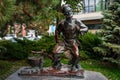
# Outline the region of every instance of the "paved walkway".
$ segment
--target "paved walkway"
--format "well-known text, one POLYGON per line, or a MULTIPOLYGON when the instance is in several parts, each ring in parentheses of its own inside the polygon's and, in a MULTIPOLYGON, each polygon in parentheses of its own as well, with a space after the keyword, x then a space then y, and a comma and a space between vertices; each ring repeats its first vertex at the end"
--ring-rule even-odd
POLYGON ((21 67, 21 68, 11 75, 9 76, 8 77, 6 80, 108 80, 105 76, 98 72, 90 71, 85 71, 84 76, 86 77, 82 78, 70 77, 63 77, 49 76, 31 76, 33 77, 29 76, 18 76, 18 73, 25 67, 21 67))

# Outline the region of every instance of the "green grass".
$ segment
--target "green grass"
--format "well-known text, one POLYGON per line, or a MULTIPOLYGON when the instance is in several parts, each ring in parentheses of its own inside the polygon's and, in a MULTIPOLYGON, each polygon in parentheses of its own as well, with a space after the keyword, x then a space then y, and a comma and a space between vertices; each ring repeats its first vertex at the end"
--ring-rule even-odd
MULTIPOLYGON (((120 68, 119 68, 116 66, 106 62, 102 62, 97 60, 83 60, 85 61, 80 61, 80 63, 82 67, 84 70, 88 70, 93 71, 100 72, 105 76, 109 79, 107 80, 120 80, 120 68)), ((69 61, 65 59, 66 60, 62 60, 63 63, 67 63, 69 61)))
POLYGON ((0 75, 5 74, 12 66, 11 62, 5 61, 0 61, 0 75), (6 68, 6 66, 7 66, 7 67, 6 68))
MULTIPOLYGON (((85 61, 80 61, 80 63, 83 68, 83 69, 87 70, 100 72, 108 78, 108 80, 120 80, 120 69, 113 65, 108 64, 101 62, 97 60, 98 61, 94 60, 83 60, 85 61)), ((0 61, 0 80, 4 80, 6 77, 14 72, 22 66, 27 66, 28 65, 27 62, 28 61, 22 60, 18 61, 0 61), (1 66, 2 63, 2 68, 1 66)), ((47 58, 45 58, 44 66, 51 66, 52 64, 51 65, 51 60, 47 58)), ((67 64, 68 60, 66 59, 62 59, 62 61, 61 62, 65 64, 67 64)))
POLYGON ((28 65, 25 60, 15 61, 10 61, 0 60, 0 80, 5 80, 5 78, 6 78, 11 74, 21 67, 21 66, 25 66, 28 65))
POLYGON ((100 72, 108 78, 108 80, 120 80, 120 68, 116 67, 118 66, 112 65, 98 61, 92 60, 88 60, 90 61, 81 61, 81 66, 86 70, 88 70, 100 72))

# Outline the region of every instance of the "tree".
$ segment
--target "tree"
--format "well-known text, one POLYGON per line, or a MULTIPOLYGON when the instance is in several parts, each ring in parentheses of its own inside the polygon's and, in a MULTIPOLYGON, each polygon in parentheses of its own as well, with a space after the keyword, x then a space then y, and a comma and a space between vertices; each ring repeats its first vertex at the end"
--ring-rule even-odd
POLYGON ((57 15, 59 14, 55 9, 56 5, 61 1, 59 0, 16 0, 16 10, 12 18, 13 22, 16 21, 22 23, 23 23, 23 22, 28 24, 29 28, 34 28, 35 30, 36 26, 41 26, 43 29, 50 24, 50 22, 54 20, 57 15))
POLYGON ((120 12, 120 0, 116 0, 112 2, 111 3, 109 6, 107 11, 102 14, 104 15, 103 22, 103 30, 100 35, 102 40, 103 40, 103 44, 101 46, 97 47, 94 48, 95 51, 103 55, 104 57, 103 59, 107 60, 111 62, 113 62, 119 64, 120 64, 120 14, 119 16, 120 12))
POLYGON ((12 15, 14 10, 15 10, 15 4, 14 6, 15 1, 13 0, 0 0, 0 25, 2 25, 9 21, 11 16, 12 15))
POLYGON ((11 17, 12 16, 15 9, 15 5, 13 4, 15 4, 15 0, 0 0, 0 32, 1 30, 0 35, 2 33, 3 34, 4 33, 6 29, 5 24, 10 21, 11 17))
POLYGON ((70 4, 73 9, 74 12, 80 12, 83 8, 82 0, 65 0, 67 4, 70 4))
MULTIPOLYGON (((33 24, 31 26, 35 26, 34 24, 36 24, 36 26, 41 26, 43 29, 46 27, 48 28, 49 24, 52 23, 59 18, 60 20, 62 15, 61 12, 61 1, 63 0, 16 0, 16 7, 17 5, 16 11, 13 17, 13 20, 20 22, 25 22, 29 24, 33 24)), ((70 0, 66 0, 67 3, 72 4, 72 7, 77 5, 78 7, 77 3, 78 4, 80 0, 76 0, 74 1, 70 0), (73 4, 74 3, 76 4, 73 4)))
MULTIPOLYGON (((49 24, 54 22, 55 20, 63 18, 62 17, 62 15, 60 10, 61 6, 61 1, 63 0, 0 0, 0 11, 1 9, 0 16, 0 24, 4 24, 9 23, 13 24, 15 22, 21 23, 25 23, 28 24, 29 28, 33 28, 39 30, 42 28, 44 30, 48 29, 49 24), (5 5, 2 5, 3 4, 5 5)), ((67 4, 68 3, 71 4, 74 9, 78 8, 78 7, 77 3, 78 4, 80 0, 74 0, 76 1, 69 0, 65 0, 67 4), (74 7, 77 6, 76 8, 74 7)), ((2 28, 4 30, 6 30, 4 25, 2 28)))

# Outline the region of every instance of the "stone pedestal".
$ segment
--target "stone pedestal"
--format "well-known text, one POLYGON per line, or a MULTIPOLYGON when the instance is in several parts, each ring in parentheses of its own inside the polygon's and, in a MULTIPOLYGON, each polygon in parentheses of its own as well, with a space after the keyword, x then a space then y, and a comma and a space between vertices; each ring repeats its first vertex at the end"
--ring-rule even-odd
POLYGON ((64 77, 77 77, 84 78, 84 70, 82 69, 76 71, 72 71, 70 70, 70 66, 66 65, 63 65, 61 69, 59 70, 57 70, 51 67, 47 67, 42 69, 42 70, 37 69, 39 68, 24 68, 17 74, 20 76, 51 76, 64 77))
MULTIPOLYGON (((83 76, 82 74, 77 73, 79 72, 79 71, 74 73, 75 72, 69 72, 69 70, 66 70, 69 68, 64 69, 63 67, 61 70, 62 71, 56 71, 55 69, 55 73, 52 68, 45 68, 44 67, 43 72, 39 73, 41 71, 39 69, 35 68, 33 70, 31 69, 28 70, 29 73, 30 70, 31 73, 28 74, 28 73, 26 75, 26 71, 27 72, 26 70, 24 73, 24 69, 27 67, 22 67, 14 73, 12 75, 8 76, 9 77, 5 79, 8 80, 108 80, 105 76, 98 72, 90 71, 85 71, 87 70, 83 71, 85 70, 82 71, 81 69, 80 72, 81 73, 85 72, 84 73, 84 76, 85 77, 80 77, 80 75, 82 75, 83 76), (24 74, 25 75, 19 73, 22 71, 22 69, 24 74), (68 72, 63 72, 63 71, 67 71, 68 72), (52 75, 50 74, 53 73, 52 75)), ((28 66, 27 68, 29 68, 28 66)))

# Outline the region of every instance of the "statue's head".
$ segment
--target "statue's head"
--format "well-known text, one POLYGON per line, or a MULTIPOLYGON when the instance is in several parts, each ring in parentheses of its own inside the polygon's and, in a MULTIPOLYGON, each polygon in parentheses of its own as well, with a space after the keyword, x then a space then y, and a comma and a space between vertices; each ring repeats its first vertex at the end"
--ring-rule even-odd
POLYGON ((64 4, 62 7, 62 13, 67 17, 72 17, 73 15, 72 9, 69 4, 64 4))

